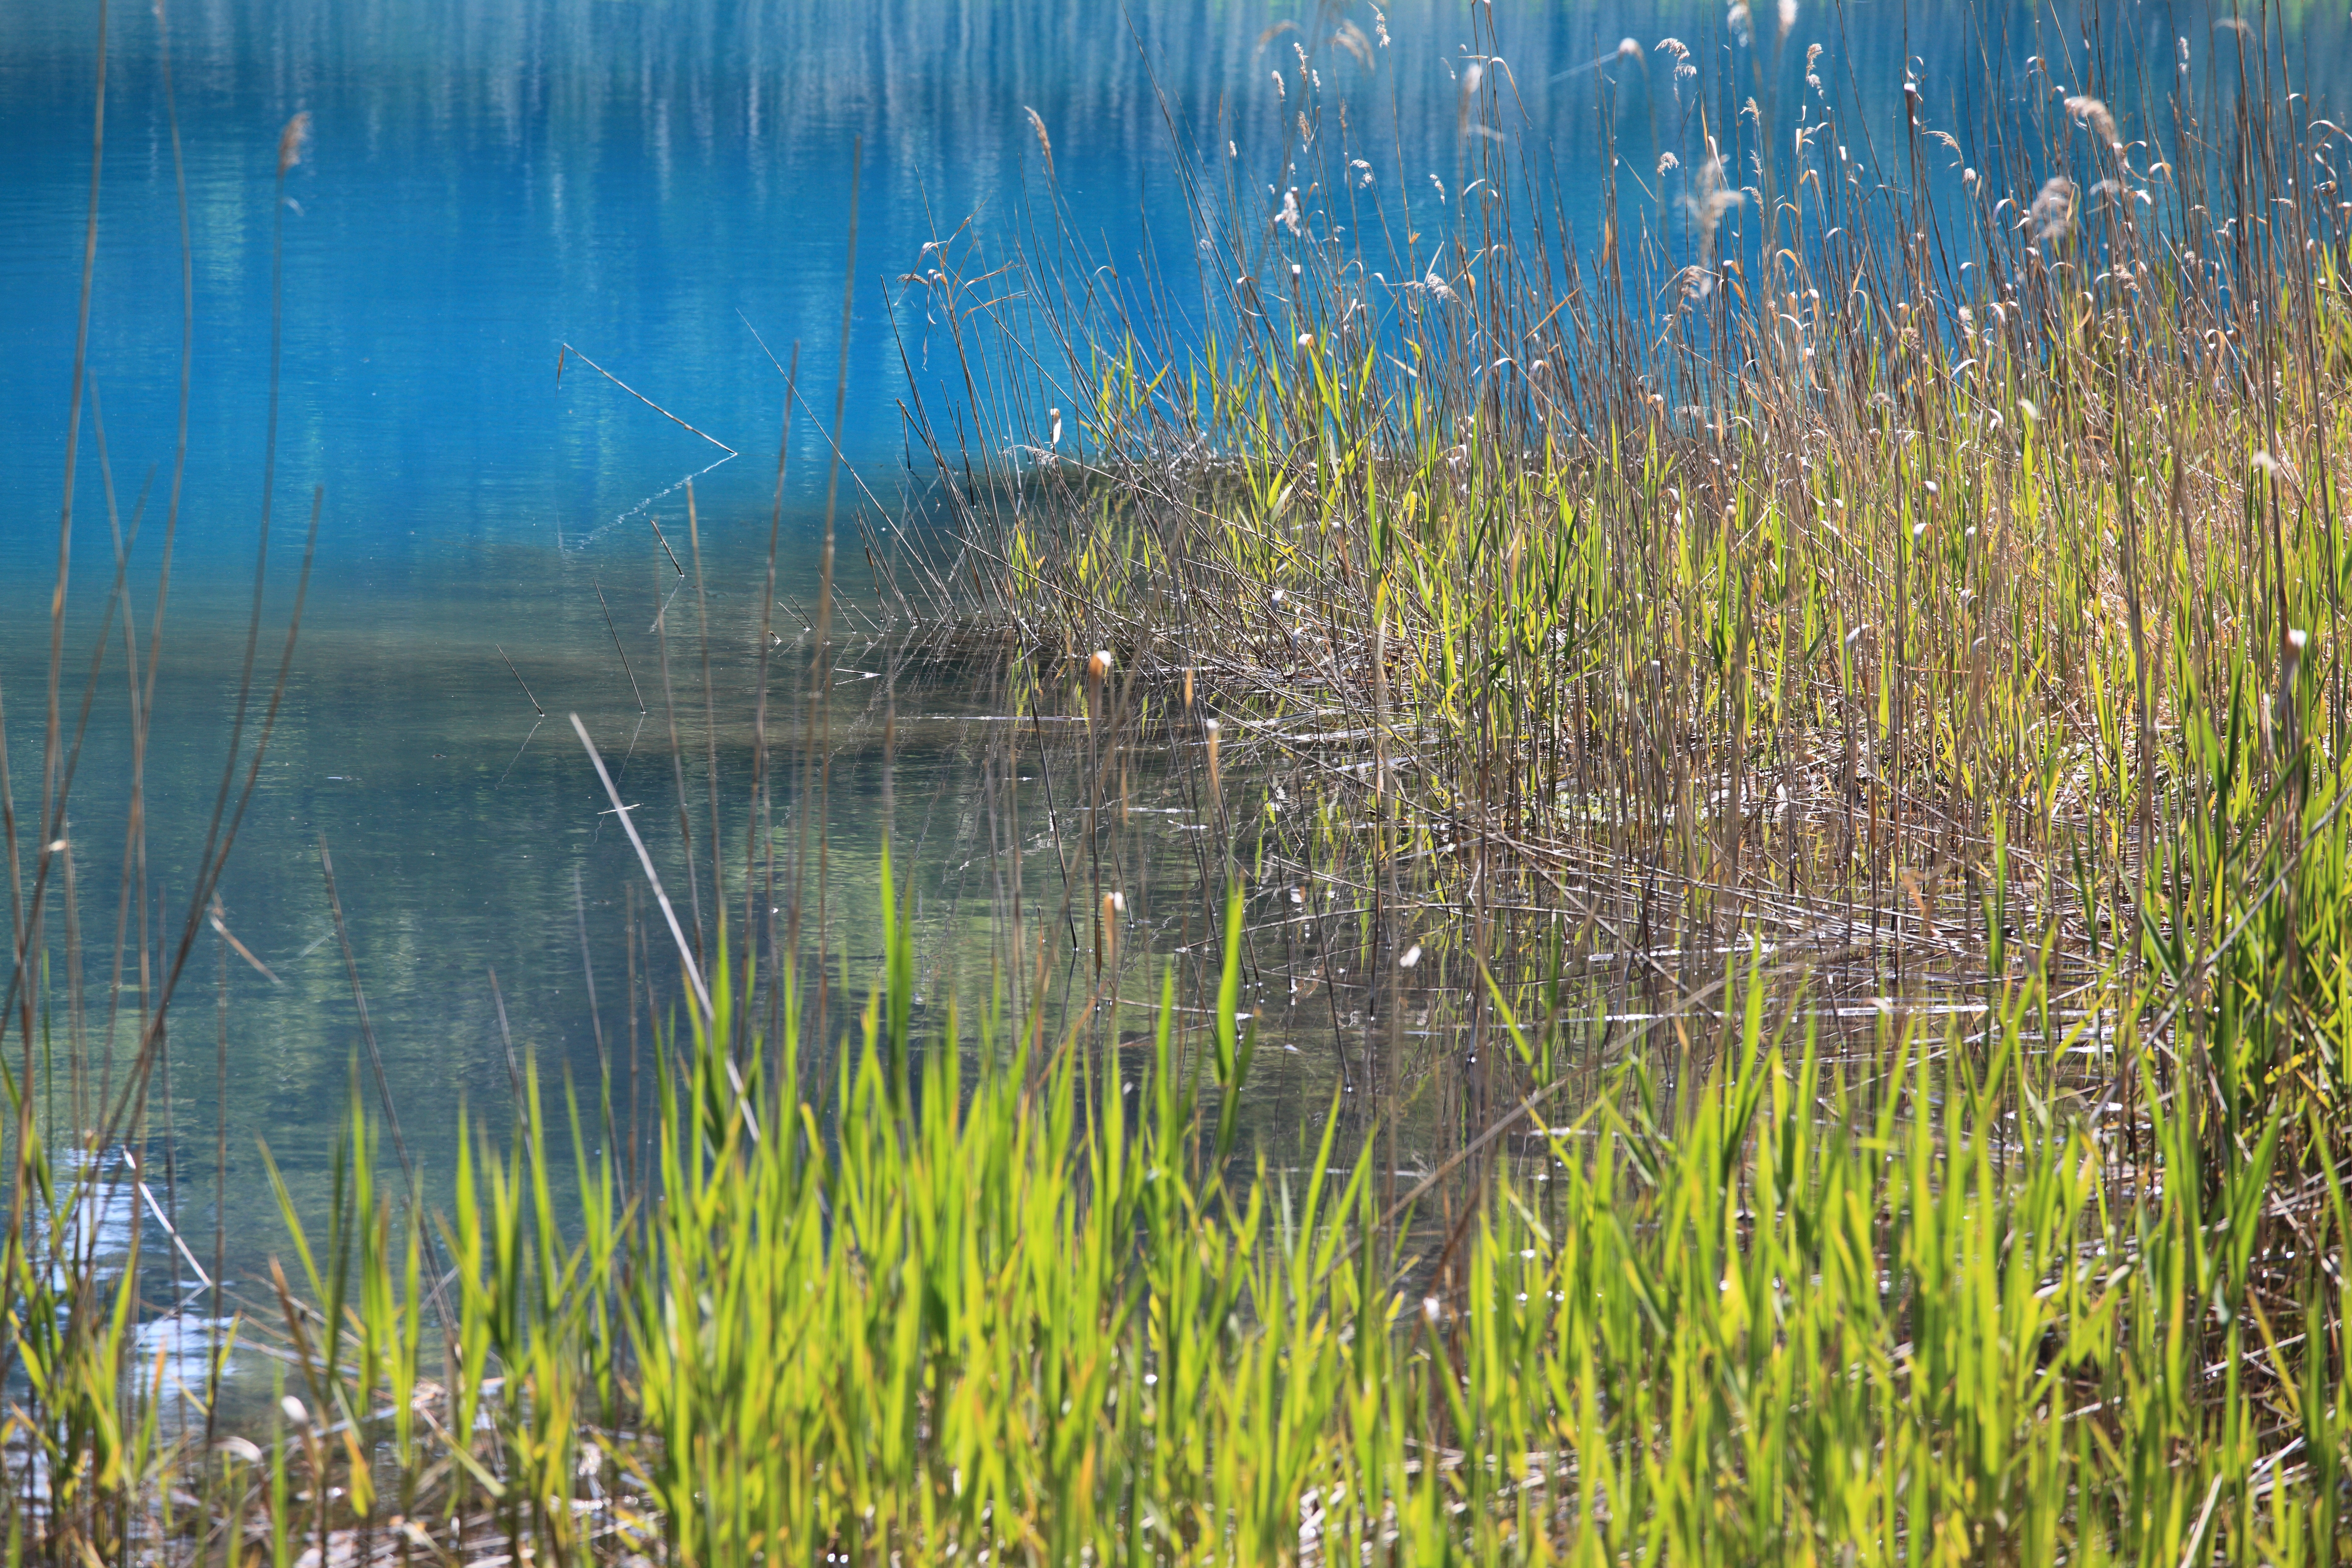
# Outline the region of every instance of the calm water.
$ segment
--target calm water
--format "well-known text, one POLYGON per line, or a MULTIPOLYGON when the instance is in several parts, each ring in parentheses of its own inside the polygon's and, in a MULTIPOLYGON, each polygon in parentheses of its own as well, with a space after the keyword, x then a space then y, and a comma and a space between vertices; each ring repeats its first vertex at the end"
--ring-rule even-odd
MULTIPOLYGON (((1370 178, 1435 226, 1460 156, 1456 66, 1468 48, 1505 56, 1573 221, 1596 226, 1603 123, 1637 174, 1689 135, 1695 109, 1736 128, 1748 96, 1796 100, 1807 48, 1856 129, 1888 134, 1908 54, 1939 122, 1963 128, 1978 106, 1937 95, 1982 45, 2020 85, 2027 55, 2079 59, 2075 13, 1913 5, 1801 5, 1783 42, 1761 6, 1748 47, 1716 4, 1300 6, 1236 0, 1048 5, 932 0, 184 0, 167 13, 193 238, 195 334, 189 451, 153 752, 153 875, 176 919, 225 752, 259 508, 269 365, 273 219, 283 217, 283 371, 267 656, 274 657, 312 487, 326 490, 316 577, 278 734, 223 896, 230 926, 278 979, 227 960, 232 1227, 248 1258, 274 1234, 250 1150, 264 1137, 300 1175, 318 1168, 358 1036, 318 869, 318 838, 331 843, 395 1099, 425 1164, 446 1162, 456 1106, 503 1098, 509 1061, 488 986, 495 967, 517 1045, 587 1069, 596 1059, 581 963, 582 917, 613 1009, 627 860, 562 715, 576 707, 618 761, 669 878, 683 878, 666 721, 640 723, 596 591, 648 692, 656 689, 656 614, 679 584, 644 521, 656 514, 684 550, 684 479, 696 475, 730 767, 739 763, 785 384, 773 362, 796 342, 809 406, 830 412, 852 200, 859 225, 844 449, 877 528, 924 474, 908 459, 901 400, 951 411, 959 395, 943 329, 898 279, 960 224, 998 237, 1025 221, 1043 174, 1034 109, 1093 258, 1129 268, 1145 251, 1180 285, 1198 256, 1178 175, 1220 155, 1266 180, 1282 115, 1269 76, 1305 34, 1269 27, 1342 15, 1361 29, 1370 65, 1327 46, 1316 66, 1368 116, 1370 178), (309 112, 313 141, 272 205, 278 129, 309 112), (565 342, 740 456, 682 428, 575 361, 556 377, 565 342), (1672 34, 1694 47, 1703 74, 1677 95, 1654 44, 1672 34), (552 718, 537 725, 500 647, 552 718)), ((0 684, 21 802, 37 763, 90 162, 100 11, 93 0, 9 0, 0 27, 0 684)), ((130 577, 149 605, 171 469, 180 334, 180 250, 159 20, 144 5, 107 10, 105 138, 68 643, 78 686, 111 567, 98 426, 123 519, 155 474, 130 577)), ((1003 872, 974 798, 998 710, 986 674, 958 666, 908 678, 892 806, 934 903, 982 911, 1003 872)), ((103 675, 73 816, 88 929, 112 931, 127 754, 119 658, 103 675)), ((868 908, 884 795, 880 721, 845 722, 835 814, 845 901, 868 908)), ((217 949, 206 940, 185 985, 173 1109, 208 1192, 217 949)), ((2124 5, 2105 17, 2112 58, 2160 69, 2181 37, 2202 63, 2221 13, 2204 5, 2124 5)), ((824 478, 818 423, 798 414, 784 503, 783 584, 807 601, 824 478)), ((2314 8, 2293 22, 2304 85, 2340 102, 2352 52, 2342 11, 2314 8)), ((853 709, 879 658, 840 658, 853 709)), ((1643 220, 1672 243, 1673 206, 1646 191, 1643 220)), ((1288 1067, 1294 1089, 1345 1072, 1329 1059, 1288 1067)))

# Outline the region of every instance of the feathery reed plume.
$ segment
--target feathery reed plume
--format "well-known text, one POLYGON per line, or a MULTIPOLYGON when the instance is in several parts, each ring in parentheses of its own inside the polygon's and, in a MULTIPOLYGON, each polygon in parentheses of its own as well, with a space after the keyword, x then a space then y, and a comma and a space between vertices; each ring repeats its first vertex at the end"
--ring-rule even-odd
POLYGON ((2053 175, 2045 181, 2036 195, 2021 226, 2030 229, 2032 238, 2038 242, 2062 239, 2073 230, 2076 202, 2076 185, 2064 175, 2053 175))
POLYGON ((1055 179, 1054 155, 1052 146, 1044 121, 1035 109, 1024 105, 1024 110, 1042 152, 1048 181, 1055 179))
POLYGON ((1113 655, 1107 649, 1097 649, 1089 656, 1084 667, 1084 673, 1088 702, 1088 718, 1090 722, 1099 717, 1104 686, 1112 669, 1113 655))
POLYGON ((2273 730, 2281 756, 2291 764, 2301 753, 2300 712, 2297 693, 2298 676, 2310 639, 2309 632, 2300 627, 2288 627, 2282 637, 2278 658, 2276 685, 2272 703, 2273 730))
POLYGON ((278 139, 277 153, 277 175, 281 180, 294 167, 299 163, 310 133, 311 117, 308 110, 297 112, 287 121, 278 139))
POLYGON ((1098 901, 1097 921, 1097 944, 1095 965, 1097 974, 1107 968, 1116 971, 1120 921, 1126 907, 1123 894, 1116 889, 1102 894, 1098 901))
POLYGON ((2086 95, 2076 95, 2066 98, 2063 106, 2069 117, 2085 125, 2097 135, 2104 149, 2120 149, 2120 141, 2115 121, 2106 105, 2102 100, 2086 95))

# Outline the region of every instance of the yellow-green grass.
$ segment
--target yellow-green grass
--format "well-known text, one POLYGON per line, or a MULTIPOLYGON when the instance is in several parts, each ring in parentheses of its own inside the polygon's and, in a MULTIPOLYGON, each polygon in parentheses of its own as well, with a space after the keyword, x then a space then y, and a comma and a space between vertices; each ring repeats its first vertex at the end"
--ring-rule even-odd
POLYGON ((802 1082, 794 1036, 745 1044, 727 1009, 682 1033, 663 1110, 659 1180, 635 1193, 579 1115, 531 1091, 510 1131, 478 1130, 436 1221, 383 1185, 355 1097, 332 1232, 299 1258, 283 1326, 293 1418, 263 1450, 142 1451, 160 1470, 92 1472, 68 1506, 13 1512, 35 1555, 71 1561, 75 1531, 106 1559, 241 1540, 264 1562, 318 1547, 457 1562, 526 1551, 535 1562, 2304 1562, 2330 1560, 2348 1426, 2339 1359, 2345 1198, 2327 1138, 2308 1138, 2313 1176, 2283 1199, 2284 1109, 2208 1152, 2201 1089, 2166 1097, 2147 1067, 2142 1156, 2121 1174, 2122 1119, 2067 1117, 2036 1090, 2041 982, 2007 984, 1982 1035, 1941 1037, 1888 1017, 1867 1063, 1830 1061, 1806 1023, 1774 1012, 1759 965, 1735 961, 1724 975, 1733 1004, 1703 1026, 1704 1086, 1665 1109, 1637 1055, 1573 1123, 1540 1125, 1453 1228, 1384 1225, 1370 1156, 1321 1142, 1296 1169, 1252 1163, 1231 1140, 1251 1043, 1229 1020, 1187 1041, 1171 990, 1149 1058, 1125 1069, 982 1008, 921 1050, 902 1004, 912 970, 898 927, 836 1080, 802 1082), (437 1246, 452 1273, 437 1304, 425 1252, 437 1246), (446 1332, 444 1381, 419 1373, 446 1332))

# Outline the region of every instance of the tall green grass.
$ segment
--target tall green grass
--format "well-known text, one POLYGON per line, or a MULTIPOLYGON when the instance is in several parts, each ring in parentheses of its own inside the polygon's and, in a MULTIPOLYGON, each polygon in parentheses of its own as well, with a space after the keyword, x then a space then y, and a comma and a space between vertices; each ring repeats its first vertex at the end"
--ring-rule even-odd
POLYGON ((828 1083, 803 1082, 792 1028, 729 1061, 728 985, 708 1024, 690 1012, 662 1099, 659 1179, 634 1194, 574 1105, 532 1090, 503 1134, 478 1127, 437 1228, 450 1254, 448 1384, 420 1382, 416 1348, 438 1331, 412 1210, 371 1184, 368 1122, 354 1100, 335 1228, 301 1263, 324 1319, 288 1303, 309 1416, 271 1450, 285 1478, 232 1470, 226 1484, 276 1554, 378 1534, 439 1559, 528 1551, 533 1560, 1191 1562, 2331 1562, 2347 1429, 2339 1351, 2344 1187, 2323 1142, 2309 1209, 2284 1225, 2276 1200, 2283 1111, 2215 1162, 2189 1121, 2148 1089, 2150 1152, 2129 1180, 2110 1174, 2118 1125, 2070 1118, 2035 1092, 2024 1066, 2047 995, 2032 978, 2006 987, 1982 1037, 1939 1038, 1889 1016, 1867 1064, 1832 1059, 1804 1023, 1771 1024, 1762 965, 1734 959, 1703 1085, 1666 1110, 1637 1057, 1572 1124, 1539 1124, 1452 1231, 1384 1226, 1369 1152, 1340 1152, 1334 1119, 1301 1166, 1254 1165, 1231 1135, 1252 1044, 1230 1018, 1188 1043, 1171 986, 1148 1057, 1121 1068, 983 1006, 923 1050, 903 1006, 908 931, 897 925, 859 1016, 858 1043, 828 1083))

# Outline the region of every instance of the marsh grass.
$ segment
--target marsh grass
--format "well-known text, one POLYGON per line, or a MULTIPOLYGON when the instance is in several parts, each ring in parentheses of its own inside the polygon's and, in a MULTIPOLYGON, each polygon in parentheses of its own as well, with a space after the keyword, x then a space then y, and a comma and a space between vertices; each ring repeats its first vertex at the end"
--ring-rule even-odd
MULTIPOLYGON (((1257 721, 1379 863, 1426 859, 1464 889, 1510 880, 1600 948, 1703 957, 1737 930, 1868 957, 1857 992, 1981 988, 1990 969, 1985 907, 2088 968, 2161 931, 2200 963, 2223 864, 2251 864, 2202 826, 2216 808, 2276 827, 2252 802, 2342 746, 2342 394, 2351 368, 2340 133, 2291 91, 2281 35, 2249 24, 2223 29, 2170 72, 2113 68, 2095 27, 2066 53, 1981 67, 1985 120, 1943 127, 1910 88, 1908 141, 1879 155, 1821 79, 1720 125, 1709 103, 1748 81, 1681 83, 1654 204, 1609 184, 1589 247, 1550 205, 1562 186, 1504 70, 1463 69, 1465 122, 1511 132, 1466 139, 1461 177, 1486 193, 1472 213, 1423 220, 1345 176, 1370 130, 1308 65, 1343 61, 1344 33, 1304 45, 1286 177, 1317 184, 1268 217, 1242 172, 1198 191, 1206 339, 1189 346, 1166 300, 1073 292, 1053 250, 1020 256, 1058 375, 1081 392, 1081 456, 1031 460, 1013 444, 961 456, 959 538, 991 563, 999 608, 1045 655, 1107 646, 1257 721)), ((991 388, 993 431, 1034 426, 1029 385, 1008 376, 991 388)), ((967 285, 944 268, 924 289, 951 306, 967 285)), ((1985 37, 1985 61, 2006 61, 2033 40, 1985 37)))
MULTIPOLYGON (((1099 290, 1067 225, 1013 260, 1040 312, 1008 331, 1045 370, 990 382, 985 407, 1006 442, 967 454, 947 494, 993 610, 1045 660, 1103 646, 1163 685, 1202 683, 1206 748, 1254 731, 1292 784, 1269 808, 1284 868, 1362 889, 1373 965, 1411 940, 1385 916, 1436 900, 1523 1011, 1573 976, 1672 1011, 1740 940, 1761 942, 1824 1003, 1991 1007, 2021 964, 2053 973, 2056 1005, 2097 1041, 2085 1099, 2132 1098, 2138 1049, 2239 1105, 2255 1081, 2342 1104, 2333 871, 2344 732, 2344 395, 2352 371, 2342 132, 2295 90, 2281 16, 2231 23, 2153 63, 2083 29, 2013 39, 1987 22, 1960 79, 1906 82, 1898 141, 1881 143, 1808 48, 1802 83, 1751 24, 1714 82, 1675 39, 1656 46, 1678 123, 1654 124, 1659 186, 1610 174, 1594 235, 1579 243, 1537 121, 1480 38, 1463 56, 1460 202, 1437 217, 1370 173, 1380 121, 1341 86, 1351 35, 1318 12, 1285 97, 1279 204, 1228 153, 1194 183, 1202 336, 1187 336, 1168 297, 1099 290), (2212 1058, 2216 1016, 2252 997, 2276 1036, 2232 1089, 2212 1058), (1018 447, 1047 390, 1081 409, 1076 457, 1018 447), (1986 104, 1978 121, 1938 121, 1939 100, 1986 104)), ((940 309, 963 300, 966 253, 950 247, 923 289, 940 309)))
MULTIPOLYGON (((6 1313, 0 1337, 0 1387, 5 1387, 4 1529, 9 1560, 120 1561, 179 1506, 168 1480, 204 1443, 226 1340, 204 1331, 203 1302, 221 1324, 218 1236, 209 1274, 177 1225, 176 1138, 151 1136, 171 1123, 169 1005, 207 924, 232 945, 214 896, 252 799, 279 714, 316 548, 323 496, 313 492, 305 550, 274 678, 262 656, 273 462, 265 464, 252 608, 218 787, 180 919, 169 922, 147 859, 146 750, 163 646, 186 445, 193 275, 175 109, 171 114, 173 168, 180 200, 184 322, 177 443, 164 510, 154 602, 142 650, 128 584, 153 475, 121 515, 97 392, 86 375, 105 136, 106 17, 101 10, 87 219, 55 579, 49 599, 46 708, 36 787, 12 771, 0 708, 0 835, 6 842, 11 954, 0 1019, 0 1096, 5 1096, 8 1229, 0 1255, 6 1313), (128 797, 110 952, 88 934, 105 898, 83 880, 102 864, 96 838, 80 841, 71 823, 73 793, 117 625, 131 735, 128 797), (113 572, 76 708, 65 647, 80 433, 87 408, 112 549, 113 572), (151 1233, 170 1243, 160 1258, 143 1250, 151 1233), (160 1288, 169 1305, 151 1308, 144 1292, 160 1288)), ((276 451, 280 271, 272 259, 273 317, 268 451, 276 451)), ((278 195, 303 145, 308 116, 296 115, 277 142, 278 195)), ((168 50, 163 67, 167 109, 173 104, 168 50)))
MULTIPOLYGON (((1639 1056, 1586 1110, 1502 1171, 1444 1245, 1443 1284, 1397 1247, 1380 1210, 1371 1150, 1343 1152, 1336 1105, 1309 1156, 1286 1169, 1247 1157, 1234 1134, 1255 1041, 1227 1013, 1188 1053, 1171 973, 1150 1047, 1124 1074, 1095 1071, 1078 1032, 1045 1039, 994 1005, 915 1037, 909 930, 892 917, 851 1050, 826 1084, 802 1079, 794 1028, 736 1060, 723 951, 709 1022, 689 1006, 661 1093, 656 1173, 635 1188, 569 1093, 550 1100, 532 1078, 509 1131, 469 1138, 439 1230, 450 1256, 448 1382, 425 1382, 420 1351, 440 1331, 419 1260, 421 1220, 371 1180, 369 1118, 355 1093, 325 1246, 297 1245, 308 1309, 284 1299, 300 1393, 265 1466, 225 1456, 210 1497, 218 1525, 283 1559, 308 1545, 330 1561, 868 1560, 1530 1561, 2326 1560, 2336 1538, 2346 1408, 2333 1355, 2311 1352, 2340 1321, 2340 1286, 2279 1229, 2284 1110, 2215 1165, 2149 1076, 2146 1180, 2112 1181, 2097 1131, 2033 1092, 2026 1068, 2048 995, 2034 980, 2010 987, 1980 1052, 1889 1016, 1872 1063, 1839 1065, 1795 1016, 1772 1026, 1761 963, 1733 962, 1704 1080, 1669 1117, 1639 1056)), ((2326 1138, 2312 1138, 2316 1167, 2297 1221, 2338 1233, 2345 1200, 2326 1138)), ((1238 993, 1241 921, 1234 908, 1221 993, 1238 993)))

